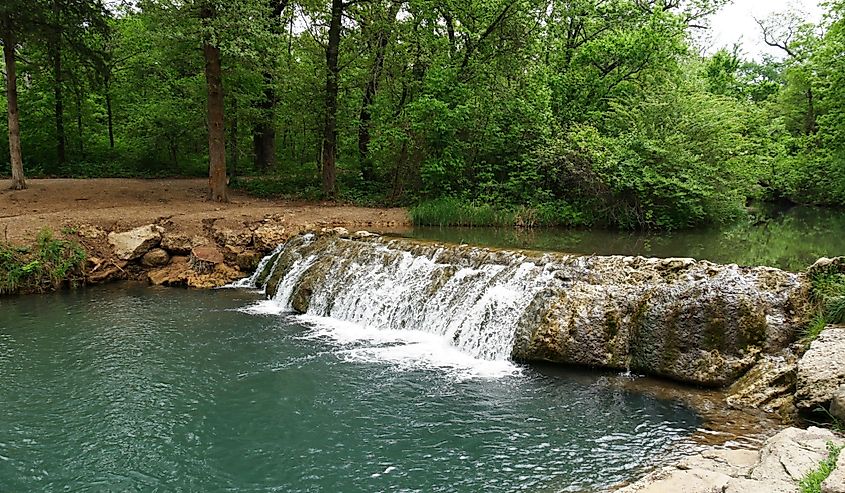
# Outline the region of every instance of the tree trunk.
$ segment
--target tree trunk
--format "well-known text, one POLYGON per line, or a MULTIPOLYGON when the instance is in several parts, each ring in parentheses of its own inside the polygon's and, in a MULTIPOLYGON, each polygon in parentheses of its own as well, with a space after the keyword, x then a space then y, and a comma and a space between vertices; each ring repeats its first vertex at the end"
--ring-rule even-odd
POLYGON ((273 86, 273 79, 270 73, 265 72, 263 75, 265 85, 263 99, 259 103, 258 107, 261 113, 260 122, 255 125, 253 132, 253 142, 256 168, 263 173, 276 168, 276 131, 273 120, 273 110, 276 104, 276 95, 273 86))
POLYGON ((15 52, 15 36, 10 32, 6 32, 3 41, 6 75, 6 86, 8 113, 8 129, 12 178, 12 188, 18 190, 27 188, 23 169, 20 136, 20 128, 17 95, 16 65, 15 52))
POLYGON ((325 121, 322 152, 322 188, 324 196, 328 199, 334 199, 337 193, 336 178, 337 134, 336 122, 337 116, 338 81, 339 75, 338 58, 339 52, 341 21, 343 9, 343 0, 332 0, 331 17, 329 29, 328 44, 326 52, 327 70, 325 102, 325 121))
MULTIPOLYGON (((64 126, 63 99, 62 82, 63 84, 62 69, 61 44, 61 32, 59 27, 55 27, 52 32, 48 43, 48 50, 52 59, 54 83, 55 125, 56 129, 57 161, 61 164, 66 163, 66 138, 64 126)), ((56 26, 60 26, 61 8, 57 1, 53 1, 53 8, 54 20, 56 26)))
POLYGON ((231 121, 230 135, 231 159, 231 176, 234 177, 236 176, 239 160, 238 131, 238 112, 237 99, 233 97, 233 113, 231 121))
POLYGON ((113 120, 113 113, 111 97, 110 86, 110 81, 108 77, 105 80, 105 98, 107 113, 107 120, 110 149, 114 149, 115 145, 114 139, 113 120))
POLYGON ((365 181, 370 182, 374 181, 375 177, 373 162, 369 154, 371 113, 370 107, 375 98, 381 73, 383 69, 386 50, 389 43, 390 29, 398 12, 400 2, 393 2, 388 13, 388 27, 379 33, 378 41, 372 70, 364 92, 362 104, 359 118, 358 139, 359 163, 362 177, 365 181))
POLYGON ((205 60, 205 72, 207 84, 207 110, 209 154, 209 200, 224 202, 228 200, 227 196, 224 117, 224 101, 222 83, 222 74, 219 48, 211 44, 209 39, 203 42, 203 49, 205 60))

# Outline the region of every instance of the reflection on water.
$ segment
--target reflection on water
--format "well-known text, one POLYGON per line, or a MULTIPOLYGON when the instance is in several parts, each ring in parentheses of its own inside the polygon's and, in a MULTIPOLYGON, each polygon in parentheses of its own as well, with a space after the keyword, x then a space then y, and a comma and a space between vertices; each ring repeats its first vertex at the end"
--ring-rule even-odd
POLYGON ((535 229, 531 230, 480 228, 452 228, 418 227, 407 235, 415 238, 499 247, 557 251, 569 253, 607 255, 637 255, 661 257, 689 257, 723 263, 733 263, 750 266, 764 265, 800 272, 822 256, 845 255, 845 210, 809 207, 794 207, 787 210, 769 210, 756 213, 752 219, 725 227, 666 233, 637 233, 594 230, 535 229))

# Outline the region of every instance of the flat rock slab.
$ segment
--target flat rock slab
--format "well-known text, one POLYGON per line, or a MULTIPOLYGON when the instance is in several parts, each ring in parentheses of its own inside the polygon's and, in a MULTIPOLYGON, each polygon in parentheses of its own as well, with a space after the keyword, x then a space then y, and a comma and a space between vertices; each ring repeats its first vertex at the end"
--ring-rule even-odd
POLYGON ((829 326, 811 344, 809 349, 798 362, 796 397, 796 406, 803 409, 812 409, 829 403, 841 385, 845 384, 845 326, 829 326))
MULTIPOLYGON (((678 464, 654 471, 636 482, 617 490, 620 493, 797 493, 799 480, 808 472, 816 468, 828 455, 827 443, 844 444, 845 439, 826 429, 812 427, 807 429, 787 428, 766 441, 761 450, 731 450, 712 448, 682 460, 678 464)), ((841 493, 838 489, 829 493, 841 493)), ((839 480, 835 477, 831 483, 839 480)))
POLYGON ((153 248, 159 245, 163 228, 152 224, 143 226, 125 232, 117 233, 113 232, 108 234, 108 241, 113 248, 116 257, 121 260, 134 260, 141 257, 153 248))

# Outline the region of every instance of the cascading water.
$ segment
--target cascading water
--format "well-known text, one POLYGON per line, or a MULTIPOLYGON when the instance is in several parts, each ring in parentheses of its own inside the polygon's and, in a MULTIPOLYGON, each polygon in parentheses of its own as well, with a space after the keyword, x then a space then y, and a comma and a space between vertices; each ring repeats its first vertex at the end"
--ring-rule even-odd
POLYGON ((332 326, 329 336, 349 341, 377 340, 378 349, 418 350, 416 355, 440 361, 447 352, 451 361, 506 362, 511 359, 550 361, 654 374, 705 385, 723 386, 733 382, 755 363, 756 354, 776 353, 791 344, 801 317, 794 308, 801 305, 804 279, 799 275, 773 269, 720 265, 692 259, 570 255, 532 252, 509 252, 458 245, 449 246, 398 239, 303 235, 290 239, 283 248, 274 252, 244 285, 264 287, 269 299, 248 311, 265 314, 292 311, 321 319, 319 324, 332 326), (335 321, 347 323, 347 329, 336 326, 335 321), (417 342, 426 348, 411 347, 417 342))
MULTIPOLYGON (((526 309, 538 293, 556 280, 548 269, 514 255, 509 262, 459 266, 440 259, 447 253, 440 249, 412 252, 393 249, 388 245, 369 245, 368 249, 351 252, 346 250, 355 247, 350 240, 337 240, 314 252, 307 251, 313 241, 296 239, 284 250, 276 251, 265 259, 273 258, 277 267, 284 265, 284 274, 275 281, 273 274, 267 275, 268 283, 272 283, 270 301, 276 312, 293 309, 298 294, 308 289, 307 315, 332 318, 383 331, 416 331, 436 335, 469 356, 486 360, 507 360, 511 354, 517 329, 526 309)), ((258 281, 257 274, 244 284, 254 286, 258 281)), ((266 262, 258 270, 267 270, 266 262)))

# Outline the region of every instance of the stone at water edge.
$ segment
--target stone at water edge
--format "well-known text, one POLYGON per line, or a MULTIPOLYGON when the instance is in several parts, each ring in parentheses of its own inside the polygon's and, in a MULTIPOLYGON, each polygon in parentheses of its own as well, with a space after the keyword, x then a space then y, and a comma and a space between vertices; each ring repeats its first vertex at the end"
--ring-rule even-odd
POLYGON ((108 234, 108 241, 112 246, 116 257, 121 260, 134 260, 143 256, 147 252, 160 244, 163 228, 152 224, 143 226, 124 232, 118 233, 112 232, 108 234))
POLYGON ((170 256, 167 251, 161 248, 154 248, 145 254, 142 258, 142 265, 149 267, 157 267, 166 265, 170 260, 170 256))
POLYGON ((835 392, 831 401, 830 410, 831 415, 845 425, 845 384, 842 384, 835 392))
POLYGON ((253 233, 253 243, 256 249, 263 252, 267 252, 271 251, 286 240, 288 236, 286 228, 282 226, 269 225, 257 228, 253 233))
MULTIPOLYGON (((843 444, 843 438, 826 429, 811 427, 805 430, 797 428, 787 428, 767 440, 761 450, 727 450, 717 447, 709 448, 698 454, 683 459, 675 465, 660 469, 623 488, 617 489, 617 493, 797 493, 799 481, 804 475, 818 467, 819 463, 828 456, 827 443, 843 444)), ((842 493, 835 490, 829 493, 842 493)))
POLYGON ((838 459, 836 467, 829 477, 821 484, 821 493, 845 493, 845 453, 841 452, 838 459))
POLYGON ((193 247, 191 239, 184 235, 176 233, 167 232, 163 234, 160 246, 171 254, 176 255, 188 255, 193 247))
POLYGON ((768 412, 778 412, 783 416, 787 416, 795 410, 793 404, 797 365, 797 357, 787 349, 783 354, 775 356, 763 355, 756 365, 728 389, 726 400, 729 406, 739 409, 761 409, 768 412))
POLYGON ((803 355, 798 364, 796 391, 796 405, 799 409, 812 410, 820 406, 826 406, 832 399, 837 390, 845 383, 845 326, 828 326, 811 344, 809 350, 803 355))

